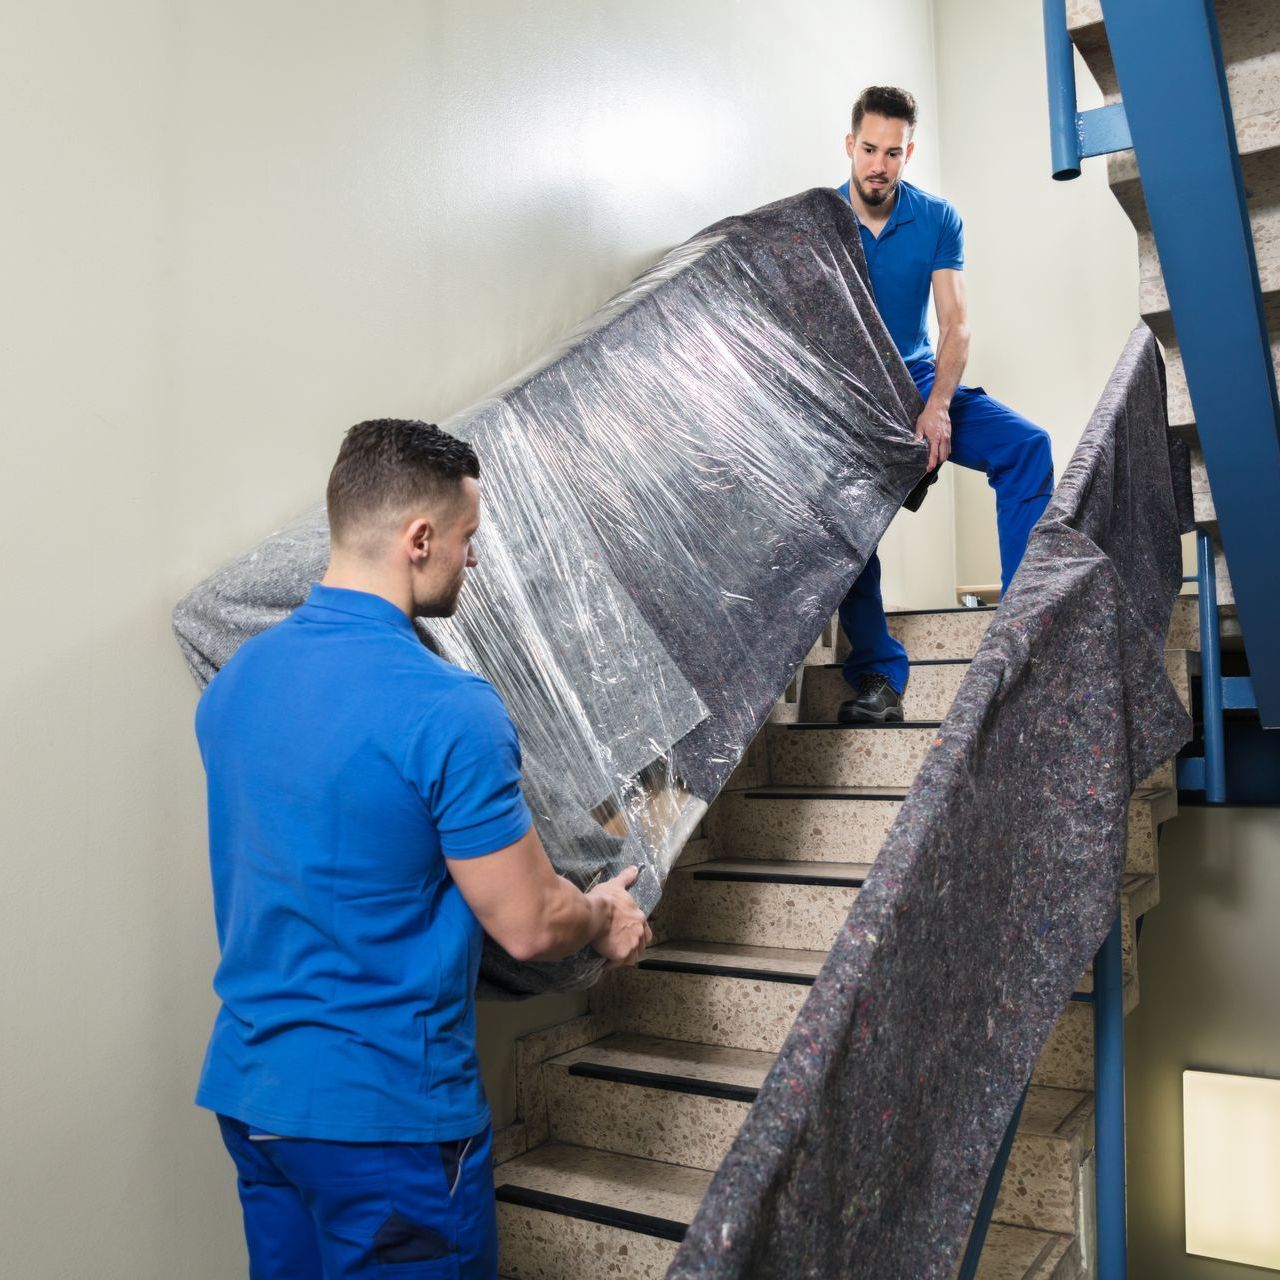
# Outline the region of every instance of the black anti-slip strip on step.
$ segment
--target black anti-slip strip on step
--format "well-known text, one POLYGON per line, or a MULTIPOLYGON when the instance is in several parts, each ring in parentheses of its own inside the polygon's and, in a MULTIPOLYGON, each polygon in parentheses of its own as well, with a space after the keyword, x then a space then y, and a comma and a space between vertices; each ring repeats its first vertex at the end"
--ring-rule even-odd
POLYGON ((782 972, 709 962, 695 962, 647 958, 639 962, 638 968, 645 970, 737 978, 748 980, 776 982, 797 985, 812 986, 815 980, 813 976, 786 972, 782 972))
MULTIPOLYGON (((973 658, 945 658, 943 659, 911 659, 909 664, 912 668, 924 666, 945 665, 968 665, 972 663, 973 658)), ((812 664, 812 668, 827 669, 843 669, 843 663, 825 663, 821 664, 812 664)))
POLYGON ((688 1225, 676 1221, 510 1184, 504 1184, 496 1188, 496 1199, 500 1202, 557 1214, 676 1242, 683 1241, 688 1225))
POLYGON ((885 729, 893 730, 912 729, 935 729, 941 727, 941 721, 904 721, 842 723, 825 721, 811 722, 797 722, 780 726, 790 731, 839 730, 859 731, 885 729))
POLYGON ((693 869, 692 879, 703 881, 739 883, 758 883, 805 886, 861 888, 865 880, 864 874, 824 876, 807 873, 777 871, 727 870, 707 870, 693 869))
POLYGON ((906 801, 906 791, 884 794, 832 794, 827 792, 799 789, 791 790, 769 789, 759 789, 742 793, 744 798, 750 800, 827 800, 850 801, 906 801))
POLYGON ((567 1068, 570 1075, 617 1083, 647 1087, 667 1091, 741 1102, 754 1103, 759 1090, 749 1086, 735 1085, 692 1077, 579 1061, 567 1068))
POLYGON ((992 605, 972 606, 960 606, 931 609, 900 610, 888 611, 886 616, 890 618, 896 617, 917 616, 940 614, 995 613, 997 607, 992 605))

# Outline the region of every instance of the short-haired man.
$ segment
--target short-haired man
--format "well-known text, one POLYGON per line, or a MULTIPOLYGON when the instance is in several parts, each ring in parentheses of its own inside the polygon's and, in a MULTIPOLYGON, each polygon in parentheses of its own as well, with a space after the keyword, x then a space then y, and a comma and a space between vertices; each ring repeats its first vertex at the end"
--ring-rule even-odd
POLYGON ((476 556, 472 544, 480 522, 479 462, 470 446, 421 421, 379 420, 352 427, 342 445, 327 488, 332 550, 326 577, 289 619, 244 644, 207 688, 197 709, 197 734, 207 774, 211 860, 220 961, 214 985, 221 1002, 195 1100, 215 1112, 236 1168, 253 1280, 316 1280, 396 1274, 494 1280, 497 1263, 490 1120, 476 1056, 474 995, 484 931, 519 959, 559 959, 589 944, 613 964, 635 963, 652 934, 628 892, 635 868, 585 894, 556 875, 539 841, 522 794, 517 736, 498 694, 485 680, 437 658, 418 638, 413 618, 451 615, 476 556))
MULTIPOLYGON (((875 86, 865 89, 854 105, 846 149, 852 163, 850 180, 839 188, 856 214, 878 309, 926 404, 916 424, 916 438, 928 440, 930 470, 948 460, 985 473, 995 492, 1003 592, 1016 572, 1032 527, 1046 506, 1053 487, 1052 455, 1047 433, 978 388, 961 386, 970 340, 963 272, 963 232, 960 218, 950 203, 903 180, 902 173, 913 152, 917 110, 913 96, 900 88, 875 86), (940 331, 936 357, 927 330, 927 309, 931 290, 940 331)), ((845 680, 859 692, 839 709, 842 722, 900 720, 909 667, 905 649, 889 632, 880 591, 880 563, 874 553, 840 607, 840 620, 852 648, 844 665, 845 680)))

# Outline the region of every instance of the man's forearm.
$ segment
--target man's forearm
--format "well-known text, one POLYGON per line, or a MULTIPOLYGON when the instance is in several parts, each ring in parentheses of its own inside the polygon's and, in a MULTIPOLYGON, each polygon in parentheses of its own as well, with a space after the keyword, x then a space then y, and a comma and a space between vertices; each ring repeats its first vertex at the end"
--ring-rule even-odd
POLYGON ((949 406, 966 366, 970 344, 970 331, 967 324, 954 324, 944 328, 940 335, 934 385, 929 397, 931 401, 949 406))
POLYGON ((613 910, 607 899, 597 895, 585 894, 564 877, 556 876, 554 885, 549 886, 541 915, 539 935, 532 943, 529 954, 516 958, 546 961, 561 959, 575 953, 596 940, 609 930, 613 910))

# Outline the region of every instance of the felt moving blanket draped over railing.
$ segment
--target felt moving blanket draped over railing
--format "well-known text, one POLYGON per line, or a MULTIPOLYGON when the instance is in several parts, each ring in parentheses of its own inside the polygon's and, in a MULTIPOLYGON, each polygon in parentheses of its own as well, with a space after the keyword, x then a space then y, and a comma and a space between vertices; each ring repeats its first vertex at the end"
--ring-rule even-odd
MULTIPOLYGON (((539 833, 557 869, 583 887, 632 863, 643 869, 633 893, 651 910, 679 848, 729 774, 926 465, 928 448, 912 439, 921 401, 874 307, 853 212, 836 191, 818 189, 716 225, 666 258, 541 366, 445 427, 473 444, 481 460, 484 507, 478 558, 454 618, 429 622, 430 640, 446 658, 487 676, 503 696, 521 735, 527 793, 539 833)), ((329 536, 322 506, 197 586, 175 609, 174 627, 198 681, 207 682, 245 640, 297 608, 326 566, 329 536)), ((589 952, 558 965, 518 965, 489 943, 482 968, 483 992, 514 994, 589 983, 603 964, 589 952)), ((316 453, 334 454, 339 440, 318 435, 316 453)))
POLYGON ((674 1280, 714 1278, 925 1280, 950 1276, 999 1141, 1050 1030, 1116 916, 1125 854, 1129 797, 1135 786, 1188 740, 1191 724, 1166 675, 1162 650, 1181 575, 1179 533, 1190 527, 1186 451, 1167 436, 1162 370, 1154 339, 1144 327, 1134 332, 978 652, 864 887, 668 1274, 674 1280))

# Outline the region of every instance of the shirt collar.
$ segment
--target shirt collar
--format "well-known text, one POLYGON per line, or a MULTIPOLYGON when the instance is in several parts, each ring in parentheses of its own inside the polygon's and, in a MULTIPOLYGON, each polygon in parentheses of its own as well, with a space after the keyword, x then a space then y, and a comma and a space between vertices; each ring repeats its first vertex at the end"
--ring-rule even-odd
POLYGON ((381 596, 363 591, 328 586, 317 583, 311 586, 310 593, 302 611, 317 621, 337 621, 327 615, 338 614, 392 625, 417 638, 416 629, 412 621, 398 606, 381 596))

